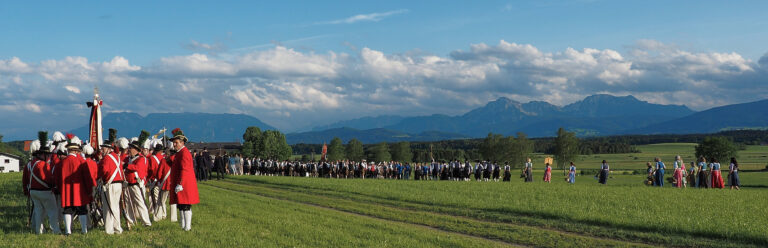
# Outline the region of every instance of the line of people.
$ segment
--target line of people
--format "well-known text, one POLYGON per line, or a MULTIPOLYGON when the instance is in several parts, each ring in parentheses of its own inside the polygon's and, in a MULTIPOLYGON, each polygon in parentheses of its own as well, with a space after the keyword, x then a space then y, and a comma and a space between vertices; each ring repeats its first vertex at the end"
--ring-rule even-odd
POLYGON ((149 139, 149 133, 145 131, 137 138, 129 140, 125 138, 116 139, 116 130, 110 129, 109 139, 99 146, 84 143, 77 137, 71 134, 64 135, 55 131, 52 141, 48 141, 47 132, 38 132, 38 139, 32 142, 30 146, 32 158, 23 171, 22 186, 24 193, 28 197, 29 217, 30 225, 34 233, 41 234, 45 232, 44 221, 47 216, 50 230, 56 234, 70 235, 73 218, 78 215, 82 233, 87 233, 89 229, 103 225, 107 234, 122 233, 121 216, 125 218, 128 228, 137 225, 139 220, 147 227, 167 217, 166 202, 171 201, 171 221, 176 221, 176 208, 181 212, 181 229, 189 231, 191 227, 191 205, 199 203, 191 155, 184 145, 187 139, 179 128, 173 131, 169 146, 171 153, 166 156, 164 142, 158 138, 149 139), (64 222, 64 230, 60 230, 60 222, 64 222))
MULTIPOLYGON (((711 159, 708 164, 706 157, 701 156, 697 162, 690 162, 690 167, 686 170, 686 166, 679 154, 675 159, 673 166, 672 184, 676 187, 681 188, 686 188, 690 181, 691 187, 700 188, 725 188, 721 170, 721 165, 716 158, 711 159)), ((665 172, 667 168, 660 158, 656 157, 654 163, 648 162, 647 167, 648 175, 647 184, 659 187, 663 187, 665 183, 665 172)), ((729 165, 727 178, 730 189, 740 190, 739 165, 737 160, 732 157, 729 165)))

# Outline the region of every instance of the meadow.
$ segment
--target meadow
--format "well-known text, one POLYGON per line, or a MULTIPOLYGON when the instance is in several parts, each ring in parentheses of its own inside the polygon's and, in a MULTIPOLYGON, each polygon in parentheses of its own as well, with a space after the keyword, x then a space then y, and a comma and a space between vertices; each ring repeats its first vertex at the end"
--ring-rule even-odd
MULTIPOLYGON (((611 166, 611 170, 630 170, 643 169, 647 168, 645 163, 654 161, 654 157, 659 157, 667 166, 668 168, 672 168, 675 156, 680 155, 688 168, 691 162, 696 162, 695 153, 695 143, 659 143, 661 144, 640 145, 635 147, 641 152, 637 153, 607 154, 581 155, 574 161, 578 168, 589 169, 599 169, 602 160, 606 160, 611 166)), ((768 164, 768 146, 761 146, 751 145, 746 147, 746 150, 742 150, 738 151, 738 161, 742 170, 764 170, 768 164)), ((533 154, 537 161, 543 161, 544 157, 553 155, 541 154, 533 154)), ((723 168, 727 168, 728 161, 721 161, 723 168)))
POLYGON ((579 176, 575 185, 556 180, 550 184, 541 182, 523 183, 520 179, 509 182, 476 182, 303 178, 258 176, 231 176, 224 180, 199 183, 202 203, 193 208, 193 231, 183 233, 177 224, 167 220, 110 237, 101 230, 95 230, 86 235, 74 234, 68 237, 53 235, 32 236, 24 227, 26 220, 23 196, 20 192, 19 173, 0 175, 0 184, 4 190, 0 196, 0 234, 3 238, 0 246, 59 246, 68 247, 117 245, 135 247, 176 246, 335 247, 489 247, 512 246, 555 247, 635 247, 658 246, 707 247, 764 247, 768 245, 768 209, 766 205, 768 172, 748 172, 742 174, 746 186, 742 191, 663 188, 646 187, 639 183, 641 175, 616 175, 605 185, 599 185, 591 177, 579 176))

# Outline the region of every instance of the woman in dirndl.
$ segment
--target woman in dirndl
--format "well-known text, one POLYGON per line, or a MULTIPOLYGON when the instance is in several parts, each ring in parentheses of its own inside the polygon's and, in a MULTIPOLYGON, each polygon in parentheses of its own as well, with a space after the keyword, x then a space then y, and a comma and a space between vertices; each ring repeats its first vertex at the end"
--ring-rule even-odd
POLYGON ((576 167, 575 166, 573 162, 570 162, 569 174, 568 181, 569 183, 574 184, 575 182, 576 167))
POLYGON ((545 164, 545 169, 543 181, 549 183, 551 182, 551 165, 548 163, 545 164))
POLYGON ((717 159, 713 158, 711 165, 710 163, 711 173, 711 180, 712 188, 720 188, 720 189, 724 188, 723 177, 722 179, 720 168, 721 166, 717 159))
POLYGON ((606 184, 609 173, 609 166, 606 160, 603 160, 601 166, 599 176, 599 183, 602 184, 606 184))
POLYGON ((738 173, 738 163, 735 158, 731 157, 731 162, 729 168, 729 175, 730 189, 734 189, 739 190, 740 188, 740 181, 738 173))
POLYGON ((682 164, 682 160, 679 155, 675 157, 673 177, 674 179, 674 183, 675 187, 682 188, 683 184, 683 180, 684 165, 682 164))
POLYGON ((532 165, 531 158, 527 158, 527 162, 525 164, 524 170, 525 178, 525 182, 532 182, 533 180, 532 169, 532 165))

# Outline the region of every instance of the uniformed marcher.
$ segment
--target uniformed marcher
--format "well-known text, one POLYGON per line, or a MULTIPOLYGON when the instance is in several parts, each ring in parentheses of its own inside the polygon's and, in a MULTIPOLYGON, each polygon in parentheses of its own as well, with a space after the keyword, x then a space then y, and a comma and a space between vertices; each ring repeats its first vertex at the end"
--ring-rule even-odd
POLYGON ((72 134, 67 134, 68 141, 66 145, 67 155, 61 163, 61 167, 55 177, 61 192, 61 206, 63 210, 65 225, 64 235, 71 235, 71 225, 75 214, 79 216, 82 232, 87 234, 88 216, 87 206, 91 200, 90 190, 92 186, 90 174, 84 158, 79 155, 81 148, 81 143, 80 139, 72 134))
POLYGON ((139 216, 132 216, 134 218, 126 218, 128 222, 135 222, 137 217, 141 219, 145 226, 151 226, 151 224, 148 210, 145 203, 146 201, 145 192, 145 180, 147 172, 148 162, 147 158, 141 155, 142 145, 150 135, 147 131, 142 130, 140 137, 135 141, 129 144, 128 155, 125 168, 126 181, 128 182, 128 196, 130 199, 130 204, 126 205, 129 217, 133 212, 139 216))
POLYGON ((115 138, 116 131, 113 129, 109 129, 109 140, 105 141, 101 146, 101 153, 103 157, 99 164, 99 180, 103 181, 102 200, 102 210, 105 230, 107 234, 122 233, 120 218, 120 206, 119 204, 122 192, 122 184, 124 176, 122 172, 121 160, 119 159, 120 155, 114 151, 116 139, 115 138))
POLYGON ((155 152, 152 156, 151 162, 155 163, 159 163, 156 167, 156 173, 155 177, 158 179, 157 188, 159 189, 159 193, 155 203, 154 221, 158 221, 166 218, 167 214, 166 203, 169 197, 169 193, 171 189, 169 177, 171 173, 170 167, 166 161, 163 151, 164 147, 161 140, 154 140, 152 146, 155 152))
POLYGON ((45 161, 50 150, 48 146, 47 137, 47 132, 38 132, 39 138, 30 144, 30 151, 33 157, 29 164, 24 169, 23 189, 26 195, 30 197, 33 205, 33 209, 31 215, 31 225, 34 233, 38 234, 42 234, 45 229, 43 224, 44 220, 44 216, 47 216, 50 229, 56 234, 60 234, 58 207, 56 199, 51 190, 55 182, 54 177, 51 173, 51 166, 45 161))
POLYGON ((184 145, 188 140, 180 129, 177 128, 172 131, 173 136, 171 140, 177 149, 177 153, 173 156, 173 162, 171 168, 171 184, 174 185, 174 193, 171 194, 170 201, 172 204, 176 204, 181 214, 181 226, 183 230, 187 231, 191 230, 191 220, 192 216, 191 205, 199 203, 199 199, 197 185, 195 179, 192 157, 189 151, 184 145))

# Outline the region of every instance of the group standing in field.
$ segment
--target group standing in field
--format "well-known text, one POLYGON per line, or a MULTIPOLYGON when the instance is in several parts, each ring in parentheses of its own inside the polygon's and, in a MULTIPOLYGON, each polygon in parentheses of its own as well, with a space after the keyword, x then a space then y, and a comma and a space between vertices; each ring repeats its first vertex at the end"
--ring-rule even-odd
MULTIPOLYGON (((708 163, 706 158, 702 156, 698 159, 698 163, 694 162, 690 162, 690 168, 686 168, 685 164, 679 154, 675 159, 673 166, 673 173, 671 180, 674 187, 681 188, 687 188, 689 183, 691 187, 700 188, 724 188, 725 186, 721 170, 721 165, 715 157, 708 163)), ((659 187, 663 187, 665 183, 665 174, 666 166, 662 160, 657 157, 654 163, 648 162, 648 177, 646 184, 659 187)), ((727 179, 731 189, 740 189, 739 168, 739 164, 735 158, 731 158, 727 179)))
POLYGON ((30 226, 35 234, 45 233, 44 219, 48 219, 48 227, 54 234, 72 234, 72 223, 76 218, 80 223, 81 232, 85 234, 90 229, 102 226, 107 234, 122 233, 121 217, 123 217, 129 230, 140 222, 147 227, 151 227, 153 222, 161 221, 167 217, 166 203, 170 202, 171 206, 170 213, 171 221, 177 221, 176 208, 180 211, 180 220, 182 229, 187 231, 191 229, 191 206, 200 202, 197 188, 191 154, 185 146, 187 138, 179 128, 172 131, 173 136, 166 142, 156 137, 150 138, 148 132, 143 131, 139 137, 129 140, 125 138, 116 139, 116 130, 110 129, 109 139, 99 146, 91 143, 84 143, 77 137, 71 134, 54 133, 53 139, 49 142, 47 132, 39 132, 38 139, 31 143, 30 150, 33 157, 23 171, 22 188, 28 200, 30 226), (59 227, 62 221, 64 225, 64 231, 59 227), (166 149, 171 151, 166 157, 166 149))
MULTIPOLYGON (((506 182, 511 181, 512 166, 508 163, 501 164, 491 161, 437 161, 429 163, 403 163, 395 161, 385 162, 345 161, 282 161, 269 159, 263 160, 259 158, 247 158, 237 154, 228 155, 223 153, 212 155, 202 155, 206 157, 195 161, 214 160, 211 170, 218 172, 217 179, 221 179, 223 174, 236 175, 252 175, 331 178, 345 178, 423 180, 482 181, 506 182)), ((724 183, 720 173, 720 164, 716 162, 709 163, 702 157, 697 165, 692 163, 688 170, 680 156, 676 156, 671 178, 665 177, 667 168, 660 158, 655 158, 653 162, 648 162, 648 178, 644 183, 654 186, 663 187, 666 179, 676 187, 685 188, 690 181, 691 187, 704 188, 724 188, 724 183)), ((525 182, 534 182, 534 164, 529 157, 520 167, 520 178, 525 182)), ((595 180, 600 184, 607 184, 611 176, 611 170, 608 162, 603 160, 595 176, 595 180)), ((739 189, 738 164, 735 159, 731 159, 728 176, 729 184, 734 189, 739 189)), ((542 182, 552 183, 552 158, 545 158, 542 182)), ((565 181, 572 184, 576 183, 577 170, 576 165, 572 162, 568 162, 565 181)), ((202 177, 198 180, 208 180, 202 177)), ((199 154, 208 154, 205 151, 199 154)))

